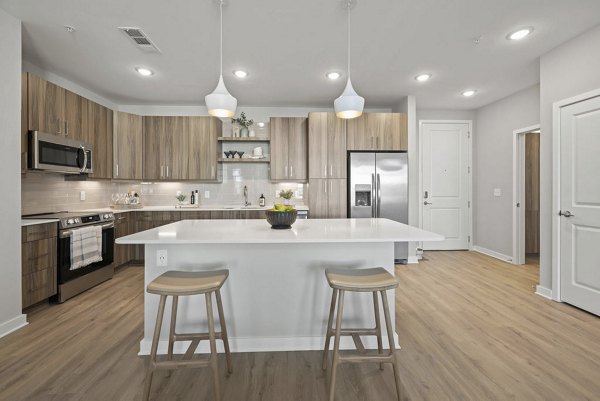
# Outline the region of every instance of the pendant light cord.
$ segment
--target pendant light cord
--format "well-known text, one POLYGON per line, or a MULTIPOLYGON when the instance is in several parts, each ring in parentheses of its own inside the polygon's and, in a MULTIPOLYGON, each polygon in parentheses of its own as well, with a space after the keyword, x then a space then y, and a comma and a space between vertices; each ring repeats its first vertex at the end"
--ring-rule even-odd
POLYGON ((351 4, 352 0, 348 0, 347 7, 347 54, 348 52, 347 58, 348 68, 347 66, 348 72, 348 77, 350 80, 350 59, 351 55, 350 50, 350 12, 351 4))
POLYGON ((223 67, 223 9, 222 11, 223 5, 223 0, 222 0, 218 3, 220 3, 220 74, 222 77, 223 67))

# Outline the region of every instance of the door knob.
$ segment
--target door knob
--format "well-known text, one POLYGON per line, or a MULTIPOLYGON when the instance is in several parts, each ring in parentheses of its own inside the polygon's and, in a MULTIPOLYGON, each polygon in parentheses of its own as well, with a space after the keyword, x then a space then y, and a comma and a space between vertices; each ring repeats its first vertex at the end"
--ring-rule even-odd
POLYGON ((426 201, 424 201, 424 205, 432 205, 433 203, 426 201))
POLYGON ((563 213, 562 209, 560 212, 559 210, 559 216, 563 216, 569 218, 569 217, 573 217, 575 215, 573 214, 569 211, 564 211, 563 213))

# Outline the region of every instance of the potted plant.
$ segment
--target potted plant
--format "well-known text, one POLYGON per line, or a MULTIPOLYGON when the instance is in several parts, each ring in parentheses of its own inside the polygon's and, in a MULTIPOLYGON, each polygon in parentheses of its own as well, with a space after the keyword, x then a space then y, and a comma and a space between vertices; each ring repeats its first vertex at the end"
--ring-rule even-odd
POLYGON ((289 189, 285 190, 285 189, 280 191, 279 196, 284 199, 284 205, 290 205, 290 201, 294 194, 293 190, 289 189))
POLYGON ((235 118, 231 120, 232 124, 237 124, 240 128, 241 137, 248 137, 249 131, 249 127, 253 125, 254 121, 251 119, 247 119, 245 112, 242 112, 238 118, 235 118))

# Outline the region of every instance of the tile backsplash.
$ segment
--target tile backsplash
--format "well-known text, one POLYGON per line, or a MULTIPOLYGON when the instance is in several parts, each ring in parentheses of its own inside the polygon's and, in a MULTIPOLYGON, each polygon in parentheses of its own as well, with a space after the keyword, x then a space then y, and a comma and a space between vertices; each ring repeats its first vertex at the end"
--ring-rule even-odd
POLYGON ((201 205, 242 205, 244 200, 243 193, 244 186, 248 186, 248 199, 254 205, 258 205, 259 195, 264 194, 267 204, 276 202, 276 194, 282 189, 292 189, 295 193, 294 204, 306 204, 308 185, 299 183, 273 183, 268 180, 269 170, 269 163, 243 164, 224 164, 221 172, 223 179, 223 183, 181 182, 165 182, 149 183, 100 180, 76 181, 66 181, 62 175, 32 172, 22 175, 22 215, 102 208, 110 206, 112 194, 125 193, 130 189, 139 191, 143 204, 149 206, 176 205, 176 197, 176 192, 180 191, 187 196, 187 202, 193 189, 199 191, 201 205), (85 200, 81 200, 81 191, 85 191, 85 200))

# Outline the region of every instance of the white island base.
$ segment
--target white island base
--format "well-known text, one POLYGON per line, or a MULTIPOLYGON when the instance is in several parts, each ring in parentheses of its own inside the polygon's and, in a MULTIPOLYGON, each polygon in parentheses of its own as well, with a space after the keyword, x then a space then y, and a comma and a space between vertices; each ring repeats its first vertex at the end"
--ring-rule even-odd
MULTIPOLYGON (((290 230, 272 230, 265 220, 186 220, 117 239, 119 244, 145 244, 145 285, 168 270, 197 271, 228 269, 230 274, 221 291, 227 328, 232 352, 321 350, 324 344, 332 290, 328 285, 324 273, 328 267, 355 269, 381 266, 394 275, 394 242, 442 240, 441 236, 386 219, 354 219, 312 220, 298 220, 290 230), (158 250, 167 251, 167 267, 157 266, 158 250)), ((372 293, 360 293, 346 292, 342 327, 374 327, 374 314, 372 293)), ((178 312, 176 329, 178 333, 207 331, 205 299, 203 295, 179 298, 178 312)), ((149 355, 160 296, 145 293, 144 337, 140 345, 140 355, 149 355)), ((167 352, 170 298, 165 311, 158 352, 163 355, 167 352)), ((394 290, 387 293, 392 322, 395 332, 395 311, 394 290)), ((377 349, 376 337, 366 336, 361 339, 367 349, 377 349)), ((340 349, 354 349, 351 337, 342 337, 340 349)), ((175 353, 184 353, 190 342, 176 342, 175 353)), ((209 352, 209 341, 202 341, 197 350, 200 354, 209 352)), ((219 349, 223 351, 221 343, 217 341, 219 349)), ((387 344, 387 336, 382 340, 387 344)))

